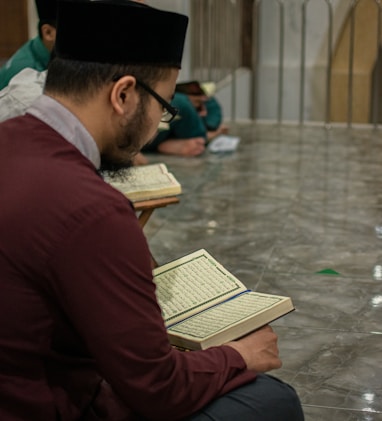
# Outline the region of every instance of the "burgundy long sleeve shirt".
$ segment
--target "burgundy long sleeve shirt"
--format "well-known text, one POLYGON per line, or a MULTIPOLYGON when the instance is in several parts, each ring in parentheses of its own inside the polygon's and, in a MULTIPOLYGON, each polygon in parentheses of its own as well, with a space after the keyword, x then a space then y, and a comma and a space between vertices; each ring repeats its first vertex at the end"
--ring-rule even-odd
POLYGON ((138 416, 153 420, 179 420, 196 411, 215 398, 255 378, 255 374, 247 370, 242 357, 232 348, 224 346, 196 352, 178 352, 169 344, 160 309, 156 300, 148 246, 130 202, 120 193, 104 182, 96 172, 100 157, 95 143, 80 122, 63 107, 44 95, 27 115, 0 123, 0 421, 73 421, 81 419, 134 420, 138 416))

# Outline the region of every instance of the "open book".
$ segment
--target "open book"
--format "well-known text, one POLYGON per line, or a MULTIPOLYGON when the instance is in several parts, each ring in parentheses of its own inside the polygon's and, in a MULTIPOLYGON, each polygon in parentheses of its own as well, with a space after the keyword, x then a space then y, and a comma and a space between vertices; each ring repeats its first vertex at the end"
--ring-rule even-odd
POLYGON ((182 191, 180 183, 176 179, 173 174, 169 172, 165 164, 161 163, 147 165, 135 166, 122 171, 121 175, 117 177, 111 177, 105 176, 105 181, 109 182, 114 187, 123 193, 133 202, 145 200, 161 198, 179 195, 182 191))
POLYGON ((239 338, 261 327, 294 310, 293 303, 289 297, 260 293, 249 290, 233 275, 220 264, 203 248, 193 253, 157 268, 153 271, 157 298, 160 305, 171 343, 177 347, 194 350, 219 345, 239 338))
POLYGON ((208 147, 209 151, 214 153, 225 152, 232 152, 236 150, 240 141, 240 137, 222 134, 216 137, 209 142, 208 147))

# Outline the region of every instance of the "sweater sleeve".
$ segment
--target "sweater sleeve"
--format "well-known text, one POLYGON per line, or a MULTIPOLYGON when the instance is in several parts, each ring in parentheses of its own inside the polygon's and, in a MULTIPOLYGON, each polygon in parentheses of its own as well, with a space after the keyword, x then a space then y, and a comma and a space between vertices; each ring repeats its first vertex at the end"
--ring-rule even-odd
POLYGON ((152 280, 149 248, 133 211, 127 206, 120 205, 96 210, 74 218, 70 226, 70 232, 59 246, 50 263, 54 281, 52 287, 70 321, 83 339, 101 374, 126 406, 136 413, 153 420, 176 420, 186 417, 204 406, 215 398, 255 378, 255 374, 247 370, 244 360, 234 349, 225 346, 211 348, 204 351, 182 352, 175 349, 169 344, 161 312, 155 296, 155 285, 152 280))

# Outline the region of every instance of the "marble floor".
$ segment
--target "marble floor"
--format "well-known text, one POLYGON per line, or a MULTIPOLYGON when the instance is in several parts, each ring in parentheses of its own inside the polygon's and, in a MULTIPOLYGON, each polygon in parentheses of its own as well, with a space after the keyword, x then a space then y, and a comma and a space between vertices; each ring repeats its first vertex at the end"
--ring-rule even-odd
POLYGON ((378 225, 382 225, 382 133, 366 127, 358 129, 261 125, 236 125, 231 127, 231 133, 242 139, 236 152, 228 154, 213 154, 209 152, 198 158, 185 158, 148 155, 150 162, 164 162, 182 184, 183 194, 179 204, 156 210, 146 226, 145 231, 154 256, 161 264, 200 248, 205 248, 249 287, 259 291, 291 296, 297 310, 272 324, 278 335, 283 367, 273 373, 293 385, 299 393, 307 421, 382 420, 382 227, 378 234, 378 225))

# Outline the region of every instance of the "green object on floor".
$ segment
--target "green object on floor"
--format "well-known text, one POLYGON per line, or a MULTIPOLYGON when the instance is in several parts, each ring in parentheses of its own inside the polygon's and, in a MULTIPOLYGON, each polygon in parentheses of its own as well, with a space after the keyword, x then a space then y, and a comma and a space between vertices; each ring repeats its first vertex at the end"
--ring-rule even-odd
POLYGON ((334 270, 330 268, 326 268, 328 269, 324 269, 315 273, 319 274, 336 275, 340 275, 339 273, 334 270))

